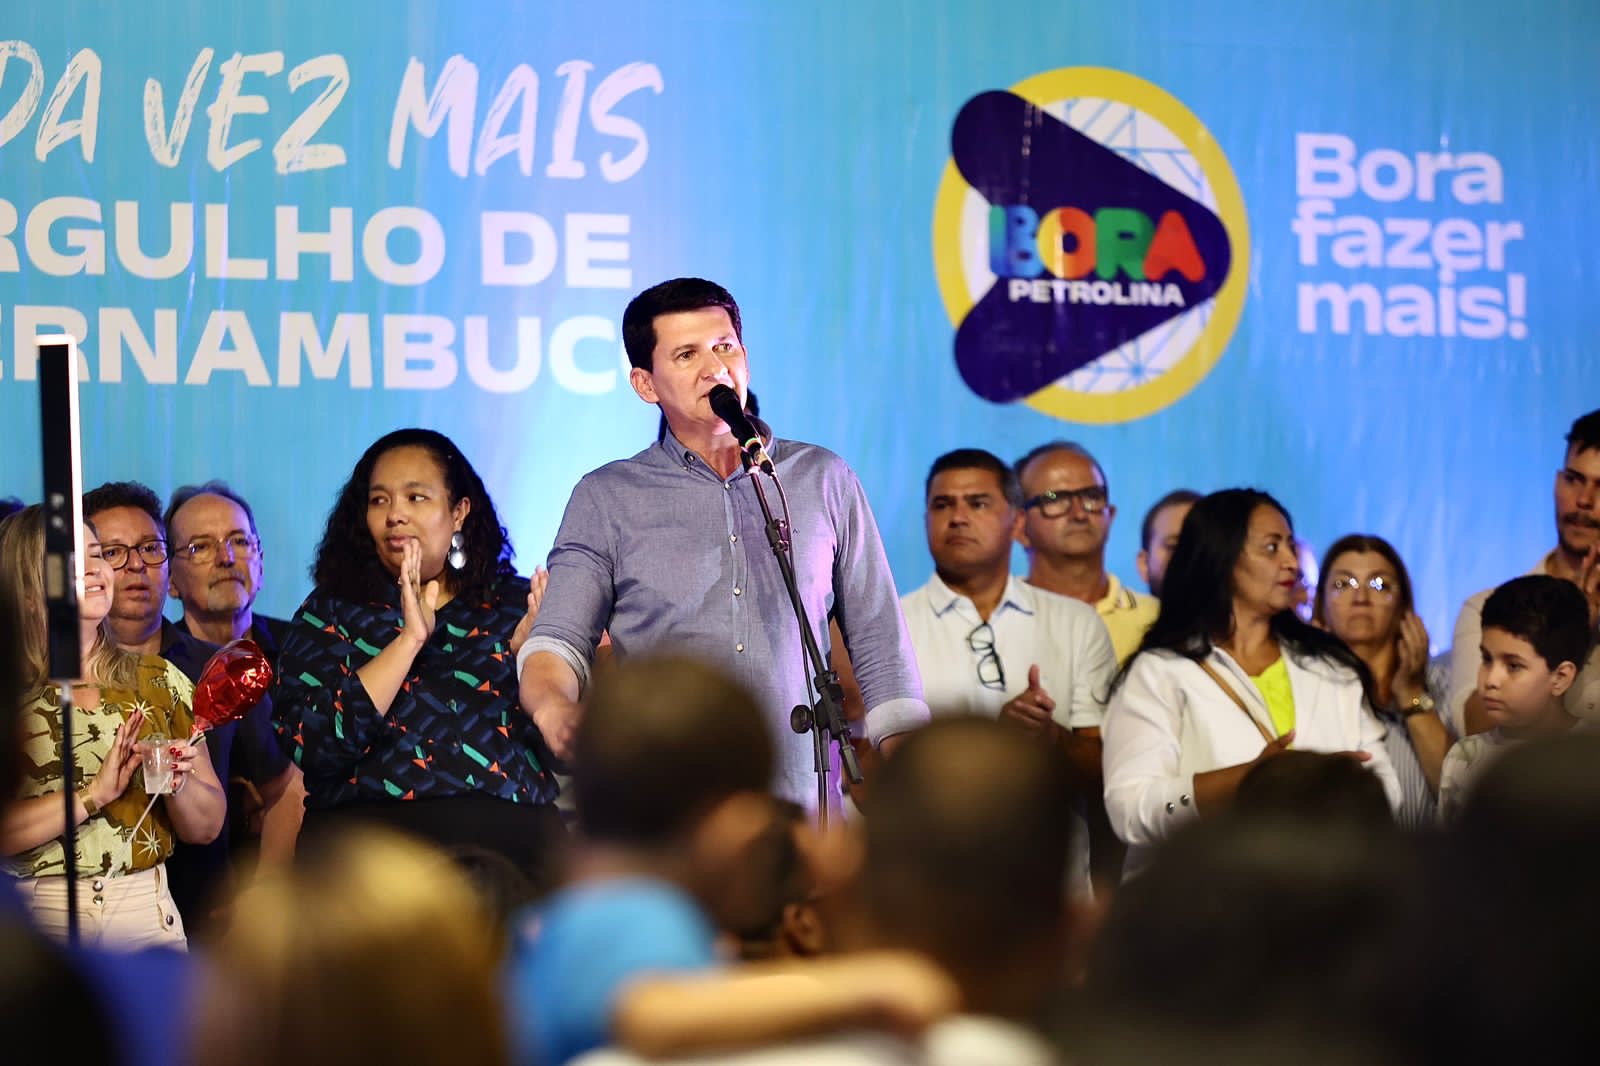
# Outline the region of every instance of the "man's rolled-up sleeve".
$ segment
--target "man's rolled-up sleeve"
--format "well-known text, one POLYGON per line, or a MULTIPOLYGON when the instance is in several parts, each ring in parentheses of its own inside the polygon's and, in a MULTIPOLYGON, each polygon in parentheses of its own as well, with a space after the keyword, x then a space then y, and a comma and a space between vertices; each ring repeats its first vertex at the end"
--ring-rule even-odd
POLYGON ((834 563, 835 612, 866 710, 865 722, 868 739, 876 746, 888 737, 923 726, 930 720, 914 652, 879 532, 862 488, 854 474, 845 469, 837 516, 838 542, 834 563))
POLYGON ((567 663, 578 677, 581 689, 587 687, 591 664, 615 603, 615 535, 592 480, 587 477, 577 485, 568 504, 547 562, 549 581, 529 638, 517 656, 519 678, 529 657, 538 652, 551 652, 567 663))

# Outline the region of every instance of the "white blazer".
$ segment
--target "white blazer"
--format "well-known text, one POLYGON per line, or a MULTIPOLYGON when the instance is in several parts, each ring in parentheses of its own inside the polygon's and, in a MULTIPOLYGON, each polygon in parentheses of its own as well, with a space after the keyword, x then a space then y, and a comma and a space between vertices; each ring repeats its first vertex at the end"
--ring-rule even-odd
MULTIPOLYGON (((1259 755, 1265 743, 1260 730, 1197 663, 1173 652, 1158 650, 1139 653, 1109 703, 1102 733, 1105 803, 1112 828, 1130 848, 1127 870, 1138 869, 1135 853, 1167 836, 1175 827, 1196 817, 1193 782, 1196 774, 1249 762, 1259 755)), ((1367 706, 1360 681, 1352 669, 1324 660, 1300 656, 1283 650, 1295 705, 1294 749, 1312 751, 1366 751, 1372 756, 1366 766, 1379 777, 1393 807, 1398 807, 1401 788, 1384 746, 1385 728, 1367 706)), ((1264 698, 1244 670, 1227 653, 1214 648, 1206 661, 1234 690, 1271 735, 1276 733, 1264 698)))

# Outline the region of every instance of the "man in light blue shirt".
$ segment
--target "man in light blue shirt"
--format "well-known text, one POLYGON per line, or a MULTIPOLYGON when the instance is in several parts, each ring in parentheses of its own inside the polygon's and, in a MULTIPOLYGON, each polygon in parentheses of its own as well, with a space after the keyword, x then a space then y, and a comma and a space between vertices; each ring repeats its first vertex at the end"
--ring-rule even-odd
MULTIPOLYGON (((813 702, 803 647, 752 483, 730 429, 710 407, 709 391, 722 384, 745 400, 750 374, 737 305, 725 289, 707 280, 687 278, 664 282, 636 296, 623 317, 624 344, 632 365, 629 382, 643 401, 660 406, 669 430, 661 442, 586 475, 573 492, 549 559, 550 582, 529 639, 519 654, 522 702, 557 756, 568 757, 596 647, 606 631, 618 655, 673 649, 713 664, 755 692, 770 719, 778 753, 774 789, 779 795, 812 808, 817 802, 811 737, 790 730, 790 710, 813 702)), ((828 618, 838 621, 867 710, 865 732, 875 745, 927 722, 920 680, 881 540, 860 483, 842 459, 822 447, 770 438, 765 446, 786 489, 797 584, 818 644, 829 654, 828 618)))

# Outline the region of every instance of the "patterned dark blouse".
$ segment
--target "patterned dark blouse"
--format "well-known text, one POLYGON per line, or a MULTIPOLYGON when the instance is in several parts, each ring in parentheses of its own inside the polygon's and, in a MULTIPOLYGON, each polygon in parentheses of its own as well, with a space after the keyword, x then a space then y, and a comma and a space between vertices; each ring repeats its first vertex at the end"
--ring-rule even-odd
POLYGON ((522 804, 552 803, 558 791, 547 749, 531 718, 519 707, 515 661, 507 642, 526 609, 528 581, 507 575, 485 596, 457 596, 438 610, 433 633, 416 658, 387 715, 379 716, 356 673, 402 630, 402 608, 394 603, 355 604, 315 590, 299 609, 283 640, 274 705, 274 727, 282 745, 304 772, 308 808, 327 809, 356 800, 432 798, 479 792, 522 804))

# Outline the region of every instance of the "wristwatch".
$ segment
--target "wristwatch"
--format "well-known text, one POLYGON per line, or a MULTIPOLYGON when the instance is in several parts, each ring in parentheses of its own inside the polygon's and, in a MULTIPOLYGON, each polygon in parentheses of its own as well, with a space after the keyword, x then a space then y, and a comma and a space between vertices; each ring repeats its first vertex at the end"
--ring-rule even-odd
POLYGON ((92 818, 100 811, 100 806, 93 797, 92 793, 88 786, 86 786, 78 790, 77 794, 86 809, 87 814, 87 818, 92 818))
POLYGON ((1432 713, 1435 709, 1436 703, 1432 696, 1425 691, 1412 698, 1409 704, 1403 706, 1400 710, 1401 718, 1407 718, 1420 713, 1432 713))

